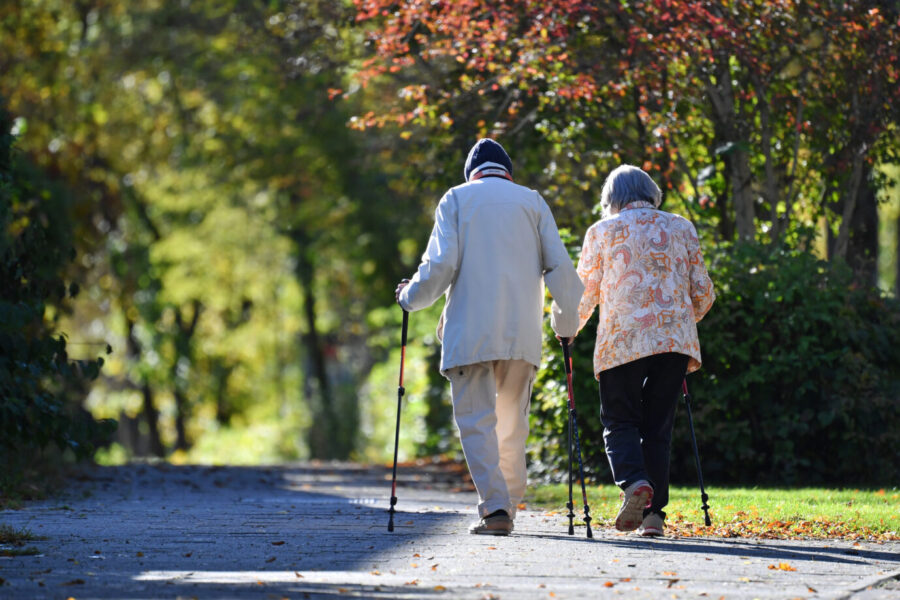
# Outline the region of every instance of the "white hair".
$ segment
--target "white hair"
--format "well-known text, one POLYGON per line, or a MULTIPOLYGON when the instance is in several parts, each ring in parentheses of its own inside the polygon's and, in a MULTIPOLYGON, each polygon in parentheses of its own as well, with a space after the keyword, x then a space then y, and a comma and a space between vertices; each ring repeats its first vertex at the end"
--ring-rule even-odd
POLYGON ((636 166, 624 164, 614 169, 607 177, 604 183, 601 194, 601 209, 604 217, 616 214, 629 203, 637 201, 651 202, 657 209, 663 200, 661 190, 646 172, 636 166))

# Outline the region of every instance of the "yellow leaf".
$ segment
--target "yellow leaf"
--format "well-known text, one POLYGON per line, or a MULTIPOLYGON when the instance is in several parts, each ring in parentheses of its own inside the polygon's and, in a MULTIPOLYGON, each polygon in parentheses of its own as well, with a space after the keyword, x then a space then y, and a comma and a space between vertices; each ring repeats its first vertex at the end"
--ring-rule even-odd
POLYGON ((436 591, 444 591, 447 589, 443 586, 441 585, 437 585, 432 588, 436 591))

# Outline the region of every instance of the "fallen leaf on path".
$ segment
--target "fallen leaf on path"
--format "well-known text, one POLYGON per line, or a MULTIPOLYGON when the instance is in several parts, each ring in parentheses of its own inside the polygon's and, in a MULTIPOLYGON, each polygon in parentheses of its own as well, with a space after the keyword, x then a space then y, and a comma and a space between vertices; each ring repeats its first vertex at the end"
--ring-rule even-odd
POLYGON ((432 588, 436 591, 444 591, 447 589, 443 586, 441 585, 437 585, 432 588))
POLYGON ((788 563, 784 562, 781 562, 776 565, 768 565, 768 569, 773 570, 792 571, 796 571, 797 569, 793 567, 788 563))
POLYGON ((741 577, 737 580, 743 582, 748 583, 750 582, 750 578, 746 577, 741 577))
POLYGON ((677 575, 677 572, 671 571, 663 571, 662 574, 663 576, 672 577, 677 575))
POLYGON ((376 571, 371 571, 370 574, 373 575, 377 576, 381 576, 381 574, 379 571, 375 570, 376 571))
POLYGON ((349 590, 346 588, 338 588, 338 590, 337 591, 342 594, 346 594, 349 590))
POLYGON ((285 544, 285 541, 275 541, 270 543, 275 546, 280 546, 285 544))
POLYGON ((192 552, 188 552, 183 554, 184 557, 190 557, 192 556, 192 552))
POLYGON ((808 591, 811 593, 817 593, 817 590, 813 588, 807 584, 808 591))
POLYGON ((679 581, 681 580, 677 578, 673 578, 668 580, 667 588, 671 588, 673 585, 679 581))
POLYGON ((412 556, 415 557, 421 557, 419 553, 416 553, 412 556))
POLYGON ((435 564, 431 566, 431 570, 433 571, 436 570, 439 565, 440 564, 435 564))
POLYGON ((75 579, 70 581, 62 583, 63 586, 80 585, 85 584, 85 581, 82 579, 75 579))
POLYGON ((498 548, 494 547, 487 547, 488 550, 495 550, 498 548))
POLYGON ((611 581, 607 581, 603 584, 604 586, 605 587, 610 588, 614 586, 615 584, 615 583, 611 581))
POLYGON ((298 578, 303 578, 303 575, 298 572, 295 571, 295 576, 298 578))
POLYGON ((273 556, 267 559, 266 558, 266 563, 271 563, 275 561, 276 559, 277 558, 273 556))
POLYGON ((416 579, 408 582, 405 582, 404 585, 418 585, 419 582, 420 581, 416 579))

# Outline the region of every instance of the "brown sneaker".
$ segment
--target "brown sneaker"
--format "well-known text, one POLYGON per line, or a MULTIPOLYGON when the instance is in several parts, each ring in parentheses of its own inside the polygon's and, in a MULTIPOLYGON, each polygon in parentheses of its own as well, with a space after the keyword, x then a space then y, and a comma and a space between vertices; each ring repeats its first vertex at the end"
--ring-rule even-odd
POLYGON ((649 506, 653 495, 653 490, 651 485, 645 480, 639 480, 626 488, 623 495, 623 503, 619 510, 615 523, 615 528, 620 531, 632 531, 638 528, 643 519, 643 510, 649 506))
POLYGON ((642 536, 649 537, 662 537, 664 534, 664 527, 665 527, 663 518, 658 513, 649 513, 644 517, 640 527, 638 528, 637 533, 642 536))
POLYGON ((509 535, 512 531, 514 527, 513 520, 505 511, 496 511, 493 513, 483 518, 469 527, 469 533, 473 534, 503 536, 509 535))

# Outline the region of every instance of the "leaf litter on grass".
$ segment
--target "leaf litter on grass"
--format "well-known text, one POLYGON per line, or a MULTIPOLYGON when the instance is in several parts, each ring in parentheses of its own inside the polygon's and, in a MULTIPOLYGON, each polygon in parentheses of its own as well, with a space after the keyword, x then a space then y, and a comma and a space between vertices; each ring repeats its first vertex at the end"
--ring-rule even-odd
POLYGON ((893 531, 877 531, 872 528, 845 521, 834 521, 824 517, 818 517, 807 520, 790 521, 770 520, 757 516, 753 516, 743 511, 737 511, 730 522, 718 523, 713 517, 713 525, 708 527, 692 519, 688 519, 678 513, 668 516, 666 523, 666 534, 684 537, 711 537, 777 539, 833 539, 883 541, 900 541, 900 535, 893 531))
MULTIPOLYGON (((697 489, 689 487, 672 487, 665 534, 670 536, 775 539, 834 539, 874 541, 900 541, 900 494, 896 489, 871 491, 860 490, 727 488, 710 490, 712 527, 703 526, 703 514, 697 507, 697 489)), ((618 507, 618 487, 600 484, 589 489, 596 527, 613 527, 612 517, 618 507)), ((561 485, 546 485, 529 492, 529 501, 534 509, 541 505, 548 509, 547 516, 565 514, 557 508, 565 503, 566 488, 561 485)))

